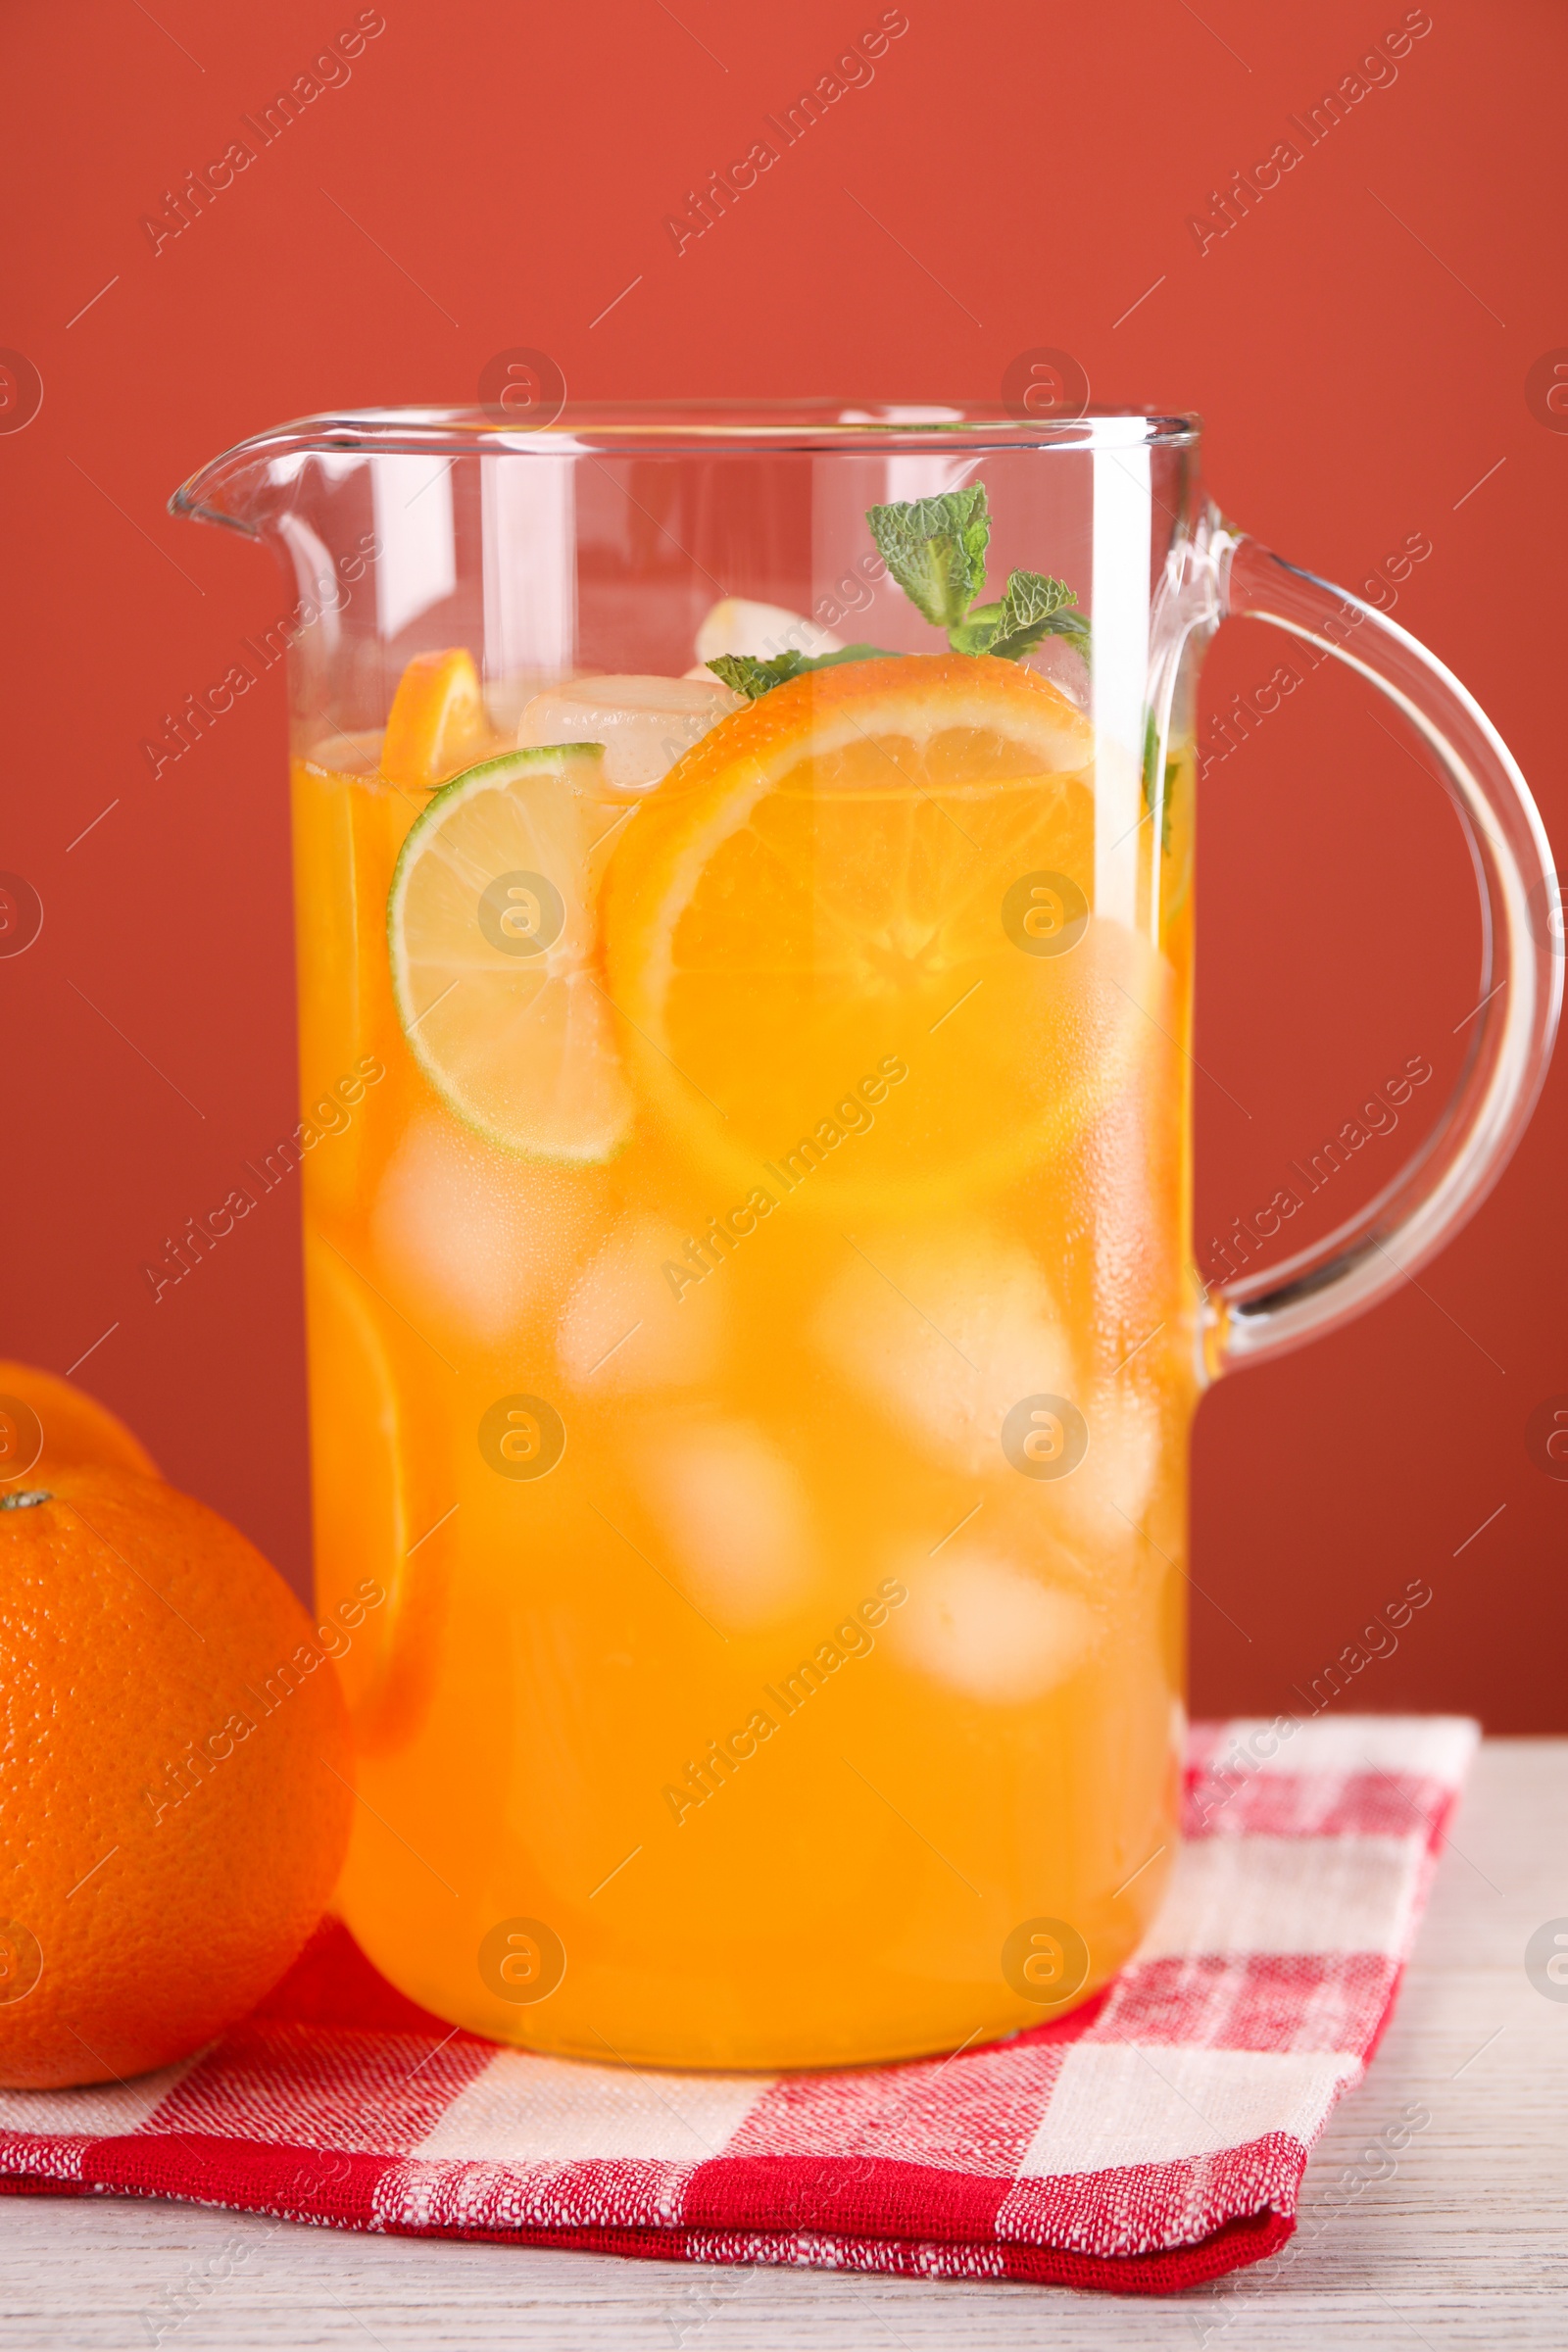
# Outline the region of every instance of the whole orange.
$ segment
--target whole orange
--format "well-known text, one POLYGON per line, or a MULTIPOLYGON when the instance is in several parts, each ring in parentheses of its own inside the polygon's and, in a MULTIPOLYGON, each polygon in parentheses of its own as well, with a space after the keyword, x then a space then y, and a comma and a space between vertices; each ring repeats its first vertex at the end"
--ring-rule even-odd
POLYGON ((219 1515, 161 1481, 118 1469, 77 1467, 0 1496, 0 2085, 31 2089, 123 2078, 184 2058, 242 2017, 295 1959, 330 1896, 347 1842, 353 1775, 347 1715, 327 1650, 351 1640, 336 1625, 318 1634, 277 1572, 219 1515))
POLYGON ((145 1448, 118 1417, 93 1397, 46 1370, 10 1360, 0 1360, 0 1489, 26 1481, 37 1485, 58 1470, 81 1464, 110 1465, 157 1477, 157 1468, 145 1448))

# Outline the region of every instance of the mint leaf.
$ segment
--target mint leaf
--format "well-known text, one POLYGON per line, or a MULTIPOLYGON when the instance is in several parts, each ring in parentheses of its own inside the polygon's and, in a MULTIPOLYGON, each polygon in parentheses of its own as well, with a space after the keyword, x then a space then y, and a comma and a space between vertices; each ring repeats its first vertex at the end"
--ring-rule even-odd
POLYGON ((794 676, 806 658, 793 650, 766 661, 747 656, 720 656, 706 664, 723 684, 750 700, 758 699, 771 688, 794 676))
MULTIPOLYGON (((1147 715, 1142 772, 1142 793, 1146 809, 1152 815, 1155 804, 1155 789, 1158 770, 1158 732, 1155 712, 1152 709, 1147 715)), ((1164 789, 1161 798, 1161 853, 1166 857, 1170 853, 1176 791, 1180 782, 1182 761, 1179 754, 1167 755, 1164 764, 1164 789)))
POLYGON ((1053 615, 1042 634, 1054 634, 1062 636, 1079 655, 1086 666, 1092 666, 1092 629, 1090 619, 1074 607, 1062 609, 1053 615))
POLYGON ((966 620, 949 631, 950 644, 956 652, 1017 661, 1047 634, 1061 634, 1072 640, 1087 661, 1089 623, 1075 609, 1076 596, 1062 580, 1028 572, 1011 572, 1003 599, 971 609, 966 620))
POLYGON ((977 484, 928 499, 872 507, 866 517, 873 539, 894 579, 928 621, 951 631, 962 625, 970 604, 985 583, 984 558, 991 531, 985 485, 977 484))
POLYGON ((1001 606, 996 633, 986 650, 1000 658, 1016 661, 1049 633, 1071 633, 1074 627, 1085 627, 1081 613, 1064 618, 1064 609, 1076 606, 1076 597, 1063 580, 1035 573, 1015 570, 1010 574, 1001 606))
POLYGON ((888 650, 862 642, 819 657, 808 657, 792 650, 766 661, 747 656, 720 656, 706 664, 725 685, 753 701, 795 676, 851 662, 874 659, 899 658, 888 650))

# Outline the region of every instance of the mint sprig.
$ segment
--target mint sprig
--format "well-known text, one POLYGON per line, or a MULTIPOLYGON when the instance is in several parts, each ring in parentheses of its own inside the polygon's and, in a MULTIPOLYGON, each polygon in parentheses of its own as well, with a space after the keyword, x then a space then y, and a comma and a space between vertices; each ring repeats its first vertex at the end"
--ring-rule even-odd
POLYGON ((866 514, 871 533, 893 578, 928 621, 946 629, 953 651, 1017 661, 1049 634, 1064 635, 1087 661, 1090 643, 1089 619, 1077 609, 1076 595, 1062 579, 1014 569, 1000 600, 985 604, 975 602, 985 582, 984 559, 990 536, 989 508, 984 484, 918 501, 873 507, 866 514))
MULTIPOLYGON (((930 498, 871 507, 865 519, 890 575, 927 620, 944 629, 954 652, 1018 661, 1050 634, 1064 637, 1088 663, 1091 650, 1091 622, 1078 608, 1076 595, 1062 579, 1021 569, 1010 572, 1002 598, 983 604, 976 601, 983 589, 991 524, 986 488, 980 483, 930 498)), ((858 644, 814 658, 790 650, 766 660, 741 655, 717 657, 705 665, 728 687, 752 701, 798 675, 849 662, 890 657, 886 648, 858 644)))
POLYGON ((748 656, 721 656, 705 664, 731 690, 755 701, 774 687, 798 675, 848 662, 894 657, 885 649, 866 644, 857 644, 826 655, 809 657, 792 649, 765 661, 748 656))

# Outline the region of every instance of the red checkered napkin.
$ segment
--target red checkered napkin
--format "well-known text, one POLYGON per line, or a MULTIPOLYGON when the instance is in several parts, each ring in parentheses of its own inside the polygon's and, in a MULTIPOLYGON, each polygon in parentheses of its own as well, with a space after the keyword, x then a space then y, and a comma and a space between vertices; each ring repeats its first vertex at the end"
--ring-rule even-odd
POLYGON ((127 2084, 56 2092, 0 2092, 0 2185, 12 2191, 156 2194, 369 2230, 552 2244, 714 2264, 795 2264, 1167 2293, 1274 2252, 1291 2233, 1305 2159, 1338 2097, 1360 2079, 1391 2011, 1432 1869, 1478 1733, 1465 1719, 1364 1717, 1195 1726, 1188 1777, 1186 1841, 1163 1912, 1137 1958, 1108 1989, 1065 2019, 945 2060, 775 2080, 612 2069, 531 2055, 446 2029, 376 1977, 340 1926, 328 1924, 263 2007, 201 2058, 127 2084))

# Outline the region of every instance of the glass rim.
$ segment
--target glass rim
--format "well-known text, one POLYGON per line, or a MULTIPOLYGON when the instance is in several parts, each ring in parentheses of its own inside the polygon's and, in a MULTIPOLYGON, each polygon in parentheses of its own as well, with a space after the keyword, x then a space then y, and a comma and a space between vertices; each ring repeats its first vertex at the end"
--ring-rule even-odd
POLYGON ((481 406, 343 409, 314 415, 263 431, 202 467, 170 502, 175 513, 190 513, 215 476, 244 462, 312 455, 531 453, 540 455, 813 454, 984 453, 1035 449, 1119 452, 1153 447, 1191 448, 1200 439, 1199 415, 1087 406, 1081 415, 1052 419, 1012 414, 998 402, 894 403, 804 398, 792 400, 690 400, 564 402, 549 420, 528 426, 481 406))

